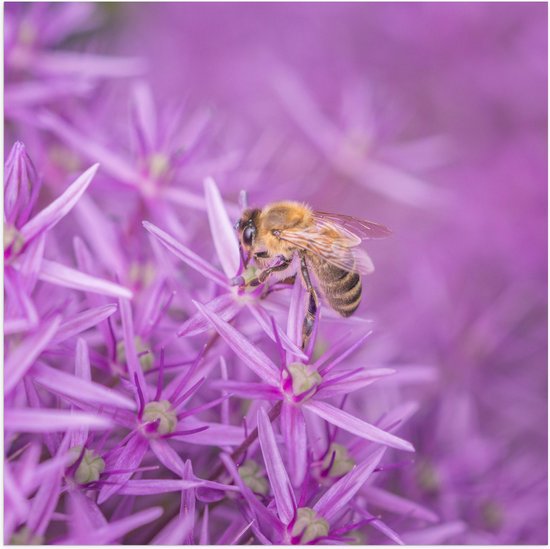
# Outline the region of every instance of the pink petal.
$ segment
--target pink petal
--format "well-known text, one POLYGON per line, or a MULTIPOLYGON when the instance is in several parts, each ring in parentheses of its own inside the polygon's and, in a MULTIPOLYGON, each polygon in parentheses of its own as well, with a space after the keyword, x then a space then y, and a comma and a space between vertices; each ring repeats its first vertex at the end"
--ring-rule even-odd
POLYGON ((44 364, 38 364, 33 369, 33 376, 36 381, 54 393, 71 397, 75 400, 106 405, 129 410, 136 410, 135 402, 129 398, 110 388, 97 383, 73 376, 44 364))
POLYGON ((179 492, 199 487, 203 485, 202 481, 181 479, 174 480, 170 479, 138 479, 136 480, 128 480, 118 492, 118 493, 128 495, 151 495, 168 493, 173 492, 179 492))
POLYGON ((26 248, 20 263, 20 272, 24 278, 24 287, 29 293, 33 290, 39 275, 44 253, 46 234, 43 233, 32 241, 26 248))
POLYGON ((64 217, 65 217, 76 204, 91 182, 100 164, 95 164, 87 170, 80 176, 67 188, 63 194, 40 212, 23 226, 20 231, 25 241, 29 241, 40 233, 50 230, 54 226, 64 217))
POLYGON ((265 354, 252 344, 238 331, 205 306, 195 301, 192 301, 198 310, 211 322, 221 336, 243 362, 248 367, 267 383, 274 386, 278 386, 278 369, 273 363, 265 354))
POLYGON ((380 488, 373 486, 364 486, 363 491, 369 503, 387 511, 414 518, 431 522, 438 522, 438 516, 430 510, 417 503, 380 488))
MULTIPOLYGON (((263 330, 269 336, 272 341, 277 341, 271 319, 269 315, 261 305, 257 304, 252 304, 248 303, 247 307, 263 330)), ((302 360, 307 360, 308 358, 298 346, 289 338, 287 334, 279 329, 277 325, 275 325, 279 339, 283 348, 302 360)))
POLYGON ((129 289, 110 281, 95 277, 55 262, 43 259, 41 269, 39 275, 40 280, 64 287, 83 291, 96 293, 113 297, 119 297, 131 299, 133 295, 129 289))
MULTIPOLYGON (((242 305, 236 301, 231 294, 222 294, 206 304, 209 309, 220 316, 221 319, 227 322, 231 321, 241 309, 242 305)), ((211 325, 209 321, 201 312, 197 312, 182 325, 178 331, 178 336, 193 336, 198 335, 210 329, 211 325)))
POLYGON ((156 132, 157 127, 156 112, 151 89, 144 81, 141 80, 135 83, 132 90, 132 100, 131 109, 133 128, 137 136, 140 149, 140 154, 144 157, 153 152, 156 146, 157 139, 156 132))
POLYGON ((87 240, 95 253, 96 260, 103 264, 109 272, 122 276, 126 270, 126 260, 123 253, 118 244, 118 235, 113 222, 101 209, 90 196, 84 195, 76 207, 76 219, 85 235, 87 240))
POLYGON ((219 260, 225 273, 228 278, 234 277, 238 270, 240 265, 240 258, 238 242, 235 230, 225 208, 219 191, 214 180, 210 176, 204 180, 204 186, 208 218, 209 220, 212 237, 219 260))
POLYGON ((281 398, 281 394, 280 390, 272 386, 267 385, 263 383, 253 382, 223 381, 211 381, 211 387, 219 387, 236 396, 240 396, 244 398, 251 398, 271 400, 281 398))
POLYGON ((4 391, 6 395, 13 390, 18 383, 52 339, 57 330, 61 322, 61 316, 56 316, 42 325, 36 332, 26 338, 11 352, 5 363, 4 391))
POLYGON ((148 441, 142 437, 139 433, 135 433, 128 441, 114 462, 108 469, 117 470, 125 469, 131 472, 125 473, 121 473, 109 475, 109 481, 115 484, 104 485, 100 491, 97 502, 100 506, 113 495, 119 491, 130 478, 133 475, 132 470, 139 466, 149 447, 148 441))
POLYGON ((155 537, 149 544, 153 546, 162 545, 181 546, 185 546, 185 541, 191 533, 194 525, 194 517, 189 514, 184 517, 183 519, 179 516, 174 517, 155 537))
POLYGON ((315 511, 329 521, 345 508, 353 497, 360 489, 372 473, 380 461, 386 449, 381 448, 369 459, 358 465, 329 488, 317 502, 313 507, 315 511))
POLYGON ((110 304, 93 308, 77 314, 62 323, 53 341, 58 343, 76 335, 90 328, 95 326, 109 317, 117 310, 117 304, 110 304))
POLYGON ((279 517, 283 523, 288 525, 293 520, 296 509, 296 503, 293 491, 277 445, 271 423, 265 410, 261 407, 258 412, 258 436, 271 487, 273 492, 279 517))
MULTIPOLYGON (((75 370, 75 376, 86 381, 91 381, 91 370, 88 347, 84 339, 78 338, 76 347, 75 370)), ((71 438, 70 445, 71 447, 75 446, 84 445, 89 433, 87 427, 83 427, 77 431, 71 433, 71 438)))
POLYGON ((34 59, 34 67, 38 72, 59 75, 65 75, 78 74, 79 76, 94 77, 124 78, 137 75, 144 72, 146 67, 142 59, 134 58, 129 58, 98 55, 79 52, 75 53, 67 51, 54 51, 50 52, 37 54, 34 59))
POLYGON ((368 440, 403 450, 414 452, 414 447, 410 443, 366 422, 363 421, 325 402, 310 400, 303 403, 304 407, 330 423, 337 426, 346 431, 368 440))
POLYGON ((281 416, 281 429, 287 451, 287 458, 290 476, 294 487, 300 487, 304 479, 308 465, 307 456, 307 438, 305 421, 301 409, 287 402, 283 401, 281 416))
POLYGON ((136 375, 141 390, 146 394, 146 390, 147 384, 137 354, 135 343, 135 334, 133 326, 133 320, 130 302, 126 299, 120 299, 119 303, 121 314, 126 361, 131 383, 133 383, 136 375))
POLYGON ((452 538, 466 531, 466 524, 461 521, 452 521, 440 525, 420 530, 403 533, 401 537, 407 545, 439 545, 443 544, 452 538))
POLYGON ((144 228, 159 240, 170 252, 183 261, 189 266, 201 274, 224 288, 228 288, 228 282, 225 276, 211 266, 199 256, 169 235, 148 221, 143 221, 144 228))
POLYGON ((39 121, 44 128, 52 132, 70 147, 75 149, 85 157, 93 161, 100 161, 102 169, 121 182, 134 187, 138 185, 142 178, 137 170, 128 162, 112 151, 107 147, 90 139, 90 137, 82 134, 59 117, 50 112, 44 112, 39 115, 39 121))
POLYGON ((88 532, 84 539, 80 538, 64 540, 64 545, 72 545, 86 543, 84 544, 107 545, 112 544, 127 533, 153 521, 163 515, 163 507, 153 507, 145 510, 134 512, 129 516, 119 520, 113 521, 106 525, 88 532))
POLYGON ((348 394, 363 388, 373 383, 378 380, 392 375, 395 371, 389 368, 379 368, 375 369, 366 369, 344 378, 345 373, 350 371, 341 370, 331 375, 325 376, 317 394, 321 398, 329 398, 333 396, 344 394, 348 394))
MULTIPOLYGON (((302 329, 304 317, 304 291, 300 281, 297 277, 292 290, 287 322, 287 334, 290 340, 296 344, 297 346, 302 344, 302 329)), ((291 363, 294 359, 290 358, 289 360, 291 363)))
POLYGON ((85 425, 94 430, 100 430, 107 429, 113 426, 112 421, 108 418, 88 413, 36 408, 25 408, 21 409, 16 409, 6 410, 5 414, 4 423, 6 431, 34 433, 46 433, 61 432, 65 430, 74 429, 85 425))
POLYGON ((150 441, 150 447, 161 463, 168 469, 181 477, 185 476, 184 463, 177 452, 173 449, 171 447, 166 440, 153 440, 150 441))
POLYGON ((219 447, 228 446, 236 446, 242 443, 245 437, 243 428, 234 426, 217 423, 201 422, 195 422, 185 419, 186 423, 183 429, 194 429, 205 425, 209 427, 207 430, 192 434, 173 437, 176 440, 180 440, 184 442, 193 444, 219 447))
POLYGON ((228 454, 222 453, 220 458, 233 479, 233 480, 240 490, 241 493, 247 502, 252 513, 259 516, 262 519, 276 529, 280 529, 281 524, 277 518, 272 513, 272 511, 259 502, 257 497, 243 481, 235 465, 228 454))

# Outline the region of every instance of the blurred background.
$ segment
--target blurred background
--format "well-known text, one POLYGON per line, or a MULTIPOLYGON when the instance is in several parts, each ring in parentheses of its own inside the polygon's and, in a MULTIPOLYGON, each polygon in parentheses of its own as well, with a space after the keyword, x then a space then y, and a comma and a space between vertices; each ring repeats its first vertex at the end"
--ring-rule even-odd
POLYGON ((236 217, 238 192, 245 188, 253 205, 281 199, 305 200, 315 208, 371 219, 391 227, 394 236, 368 245, 377 270, 366 282, 360 315, 375 319, 375 333, 361 356, 370 364, 405 365, 427 379, 412 389, 421 404, 408 435, 418 451, 413 465, 395 473, 393 489, 435 510, 443 520, 464 523, 449 540, 459 543, 547 543, 547 5, 543 3, 223 4, 106 3, 81 4, 68 15, 60 5, 6 6, 6 147, 16 138, 25 141, 37 165, 45 166, 45 182, 54 188, 61 172, 77 171, 98 155, 107 173, 90 192, 105 211, 133 210, 136 227, 147 215, 136 206, 137 196, 167 196, 174 216, 163 219, 174 231, 184 216, 186 236, 205 257, 215 257, 200 199, 203 177, 213 175, 236 217), (112 185, 112 179, 125 179, 117 162, 105 154, 132 159, 159 182, 152 190, 112 185), (144 120, 150 134, 138 137, 131 124, 136 114, 155 112, 156 120, 144 120), (88 66, 69 53, 86 51, 92 57, 88 66), (37 127, 53 135, 47 143, 37 137, 37 127), (82 130, 71 133, 68 122, 82 130))

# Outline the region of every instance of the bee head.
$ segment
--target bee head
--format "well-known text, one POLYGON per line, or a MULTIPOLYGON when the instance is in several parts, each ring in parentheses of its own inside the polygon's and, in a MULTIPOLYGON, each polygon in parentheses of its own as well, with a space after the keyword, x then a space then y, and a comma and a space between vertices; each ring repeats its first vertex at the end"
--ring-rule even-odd
POLYGON ((236 225, 242 245, 248 251, 252 246, 256 237, 257 231, 257 220, 260 213, 260 209, 246 209, 236 225))

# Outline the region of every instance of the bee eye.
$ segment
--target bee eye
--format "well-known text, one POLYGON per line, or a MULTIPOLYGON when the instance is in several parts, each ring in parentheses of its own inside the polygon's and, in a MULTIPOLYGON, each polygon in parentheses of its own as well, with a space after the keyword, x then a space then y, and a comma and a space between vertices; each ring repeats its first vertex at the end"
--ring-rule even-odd
POLYGON ((245 245, 249 246, 251 245, 256 233, 256 230, 254 226, 249 225, 244 229, 243 234, 243 241, 245 245))

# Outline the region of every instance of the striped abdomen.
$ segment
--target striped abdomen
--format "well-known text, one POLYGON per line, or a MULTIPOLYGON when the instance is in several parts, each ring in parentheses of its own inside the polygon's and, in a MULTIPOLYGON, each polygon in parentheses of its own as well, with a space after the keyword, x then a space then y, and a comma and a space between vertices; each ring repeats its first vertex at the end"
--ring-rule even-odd
POLYGON ((360 304, 361 298, 362 287, 360 275, 355 272, 347 271, 328 263, 316 257, 312 263, 321 289, 330 306, 337 312, 343 316, 347 317, 354 313, 360 304))

